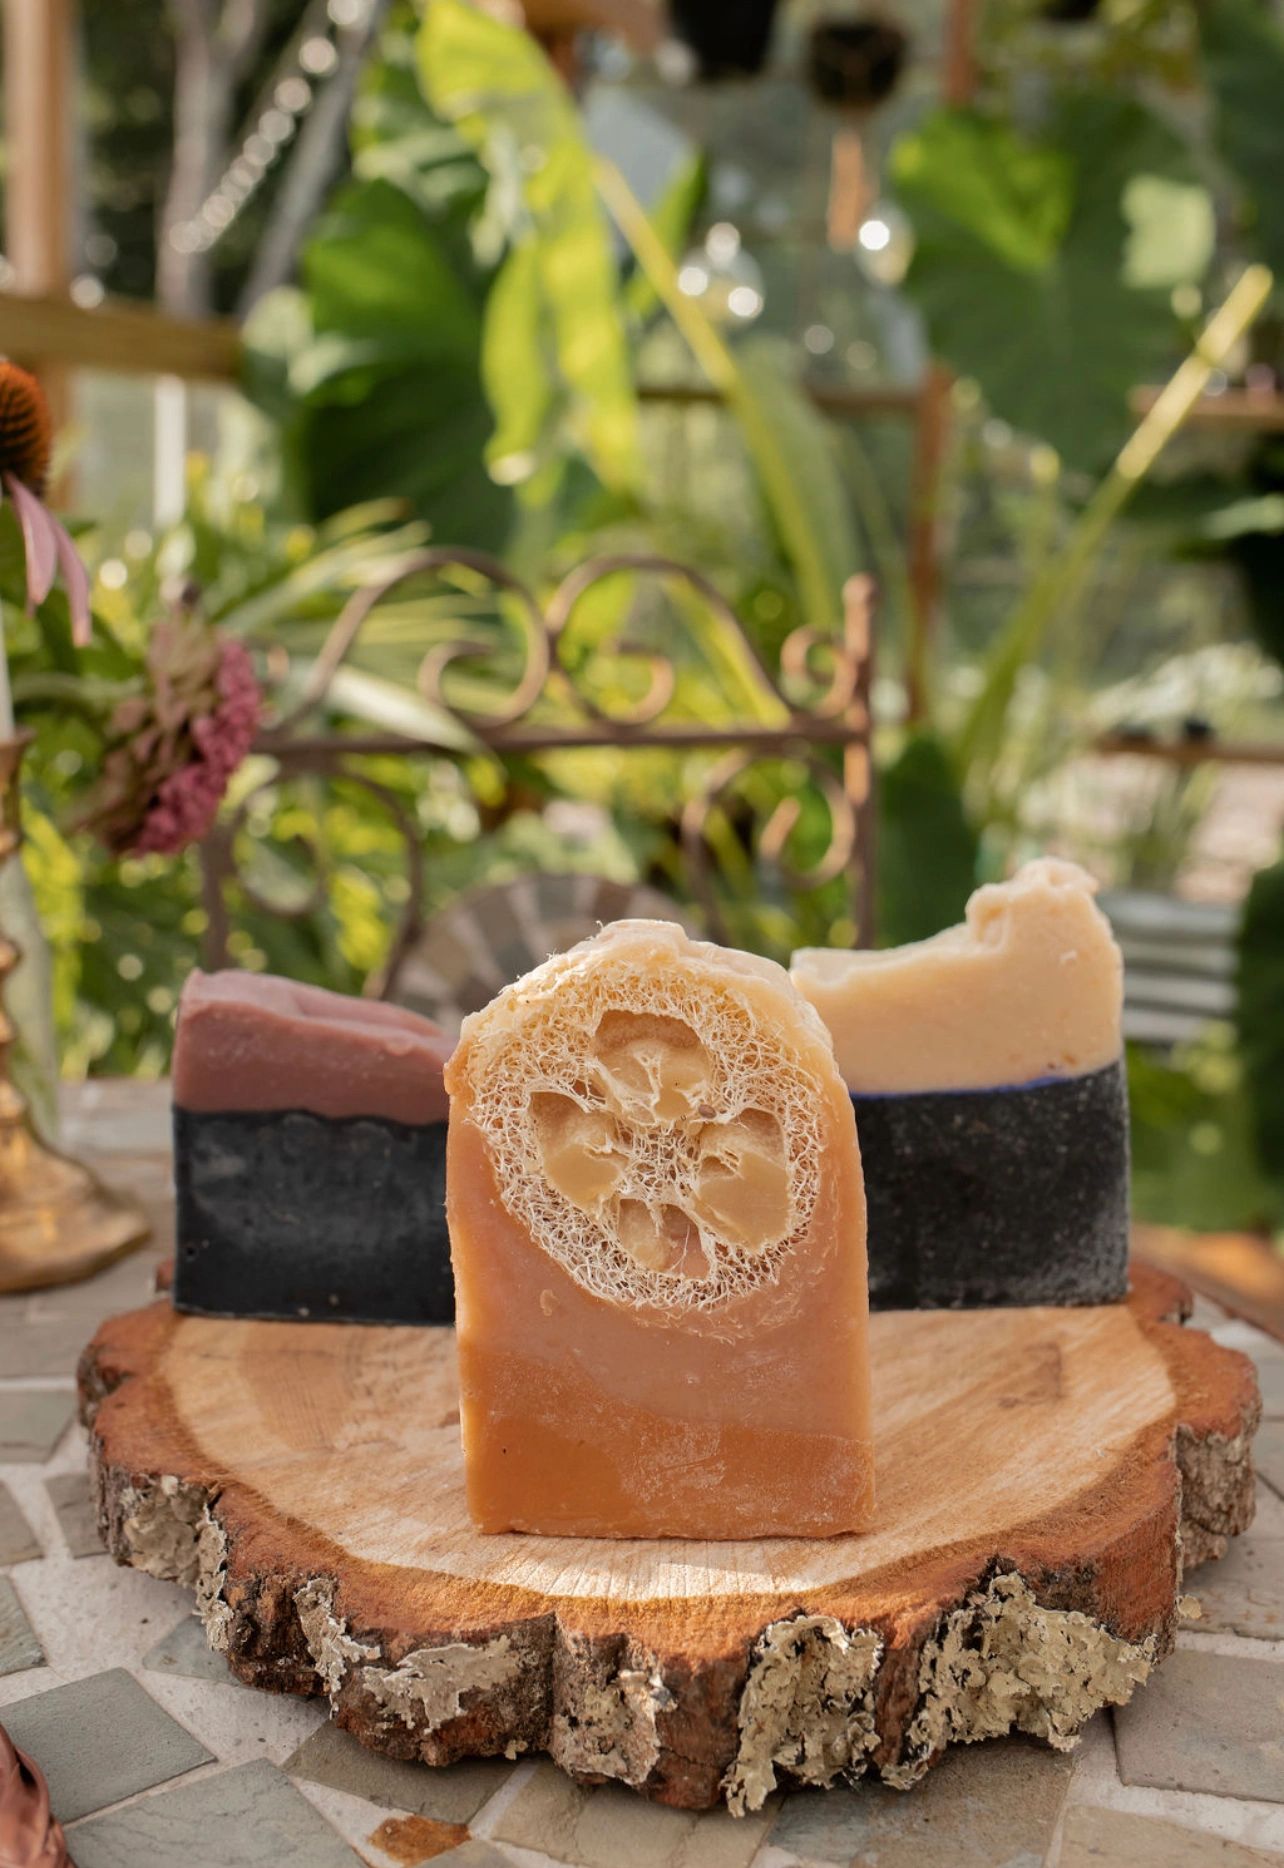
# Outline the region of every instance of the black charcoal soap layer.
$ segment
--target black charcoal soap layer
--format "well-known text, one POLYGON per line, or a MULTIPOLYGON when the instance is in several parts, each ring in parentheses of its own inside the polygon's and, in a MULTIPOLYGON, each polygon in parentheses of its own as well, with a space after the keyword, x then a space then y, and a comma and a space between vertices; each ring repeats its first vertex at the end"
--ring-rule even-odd
POLYGON ((1119 1300, 1127 1290, 1129 1171, 1126 1081, 1123 1060, 1083 1076, 992 1089, 853 1096, 867 1197, 871 1306, 875 1309, 1093 1304, 1119 1300))
POLYGON ((202 1113, 174 1109, 177 1230, 173 1302, 182 1311, 226 1316, 436 1325, 454 1321, 454 1297, 445 1212, 446 1123, 407 1125, 380 1118, 331 1119, 304 1112, 202 1113))

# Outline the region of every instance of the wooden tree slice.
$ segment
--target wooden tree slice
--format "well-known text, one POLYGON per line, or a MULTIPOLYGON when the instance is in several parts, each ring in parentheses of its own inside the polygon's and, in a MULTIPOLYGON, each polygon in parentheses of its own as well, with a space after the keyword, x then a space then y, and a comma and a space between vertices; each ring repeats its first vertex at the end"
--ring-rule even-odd
POLYGON ((81 1379, 103 1534, 117 1560, 193 1586, 209 1637, 245 1683, 330 1697, 338 1722, 374 1749, 440 1764, 468 1755, 544 1750, 581 1781, 616 1780, 675 1806, 756 1808, 783 1771, 812 1784, 871 1769, 896 1786, 910 1786, 949 1744, 1021 1729, 1065 1746, 1100 1704, 1122 1702, 1171 1647, 1183 1568, 1220 1553, 1252 1515, 1251 1440, 1259 1409, 1251 1364, 1180 1323, 1187 1293, 1167 1276, 1137 1267, 1128 1304, 1098 1308, 878 1314, 872 1321, 881 1528, 863 1537, 733 1543, 601 1542, 476 1534, 464 1510, 452 1331, 180 1318, 165 1301, 105 1323, 83 1358, 81 1379))

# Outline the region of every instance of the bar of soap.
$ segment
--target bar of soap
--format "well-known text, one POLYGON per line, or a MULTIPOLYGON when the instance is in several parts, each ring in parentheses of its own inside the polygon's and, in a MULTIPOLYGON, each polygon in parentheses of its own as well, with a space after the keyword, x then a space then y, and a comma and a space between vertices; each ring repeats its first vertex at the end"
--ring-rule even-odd
POLYGON ((445 1215, 446 1094, 441 1073, 452 1043, 438 1027, 413 1013, 273 977, 230 971, 191 975, 180 998, 173 1073, 177 1241, 173 1298, 178 1309, 205 1314, 397 1323, 449 1323, 454 1312, 445 1215))
POLYGON ((1027 864, 1010 882, 982 887, 969 899, 965 923, 919 943, 884 951, 799 950, 790 977, 826 1022, 856 1110, 861 1137, 869 1215, 871 1303, 877 1308, 1110 1302, 1127 1292, 1129 1132, 1122 1036, 1122 959, 1088 874, 1071 863, 1044 858, 1027 864))
POLYGON ((869 1420, 864 1198, 853 1111, 822 1025, 775 964, 691 940, 672 923, 624 920, 533 971, 467 1020, 445 1077, 450 1094, 448 1203, 457 1295, 462 1425, 470 1513, 481 1530, 606 1537, 824 1536, 868 1527, 874 1505, 869 1420))

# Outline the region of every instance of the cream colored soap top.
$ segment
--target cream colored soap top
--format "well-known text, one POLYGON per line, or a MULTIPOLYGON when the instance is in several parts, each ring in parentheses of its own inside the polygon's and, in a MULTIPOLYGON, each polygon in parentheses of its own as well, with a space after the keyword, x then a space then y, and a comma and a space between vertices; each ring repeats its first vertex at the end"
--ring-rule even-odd
POLYGON ((1094 902, 1095 880, 1075 864, 1044 857, 1026 864, 1010 881, 979 888, 968 901, 965 922, 918 943, 882 951, 798 950, 790 974, 799 992, 817 1009, 833 1037, 839 1068, 853 1093, 886 1093, 986 1087, 1088 1073, 1112 1062, 1122 1053, 1122 958, 1106 918, 1094 902))

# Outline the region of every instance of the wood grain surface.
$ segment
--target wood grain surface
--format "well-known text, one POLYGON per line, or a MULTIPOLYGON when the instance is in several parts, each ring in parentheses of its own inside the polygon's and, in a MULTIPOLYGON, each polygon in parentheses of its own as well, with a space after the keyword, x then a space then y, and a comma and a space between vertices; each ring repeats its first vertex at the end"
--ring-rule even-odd
POLYGON ((83 1357, 80 1381, 104 1537, 117 1560, 194 1586, 208 1636, 243 1682, 331 1698, 339 1722, 376 1750, 441 1764, 463 1756, 545 1750, 581 1781, 616 1780, 676 1806, 757 1808, 781 1774, 812 1784, 871 1770, 906 1788, 951 1744, 1019 1728, 1064 1745, 1100 1704, 1124 1700, 1171 1646, 1183 1569, 1220 1552, 1252 1516, 1251 1438, 1259 1409, 1251 1364, 1180 1323, 1187 1295, 1173 1279, 1139 1266, 1128 1304, 1095 1308, 880 1314, 871 1320, 880 1524, 864 1537, 725 1543, 587 1541, 476 1534, 464 1511, 452 1331, 180 1318, 165 1300, 105 1323, 83 1357))

